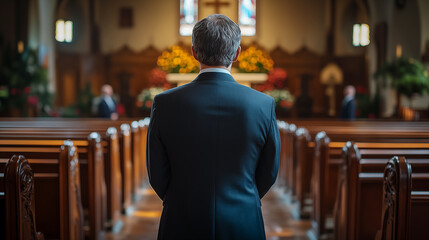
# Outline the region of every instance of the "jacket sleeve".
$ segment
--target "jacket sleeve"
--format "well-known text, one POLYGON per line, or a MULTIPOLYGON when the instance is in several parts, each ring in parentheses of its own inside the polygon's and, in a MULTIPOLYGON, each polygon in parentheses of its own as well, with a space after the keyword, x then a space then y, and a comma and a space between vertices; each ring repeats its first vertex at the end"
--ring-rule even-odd
POLYGON ((160 135, 159 122, 159 105, 157 102, 157 97, 155 97, 152 107, 151 113, 151 117, 147 135, 147 144, 146 148, 147 162, 147 166, 149 181, 151 185, 159 197, 163 200, 170 181, 170 166, 167 155, 165 147, 163 143, 160 135))
POLYGON ((258 164, 255 174, 255 178, 257 187, 259 194, 260 199, 264 198, 263 197, 274 183, 277 177, 279 167, 280 149, 280 138, 275 113, 275 104, 274 99, 272 103, 270 126, 268 132, 266 141, 261 153, 258 164))

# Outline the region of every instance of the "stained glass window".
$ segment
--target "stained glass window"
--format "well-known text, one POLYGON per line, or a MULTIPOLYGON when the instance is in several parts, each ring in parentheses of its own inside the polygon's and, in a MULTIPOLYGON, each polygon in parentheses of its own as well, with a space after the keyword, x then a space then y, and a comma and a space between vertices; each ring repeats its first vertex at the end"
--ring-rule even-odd
POLYGON ((193 27, 196 23, 198 20, 198 0, 180 0, 180 35, 185 36, 191 36, 193 27))
POLYGON ((254 36, 256 32, 256 0, 239 0, 239 24, 243 36, 254 36))

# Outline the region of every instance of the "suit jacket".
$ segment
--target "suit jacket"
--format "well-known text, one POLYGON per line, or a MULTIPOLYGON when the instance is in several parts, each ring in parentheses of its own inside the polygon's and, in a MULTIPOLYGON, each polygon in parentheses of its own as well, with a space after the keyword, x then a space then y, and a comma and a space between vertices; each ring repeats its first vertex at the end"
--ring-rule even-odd
POLYGON ((355 118, 356 105, 354 97, 350 99, 346 99, 342 104, 341 109, 341 118, 347 120, 354 120, 355 118))
POLYGON ((163 201, 163 210, 157 239, 196 239, 200 240, 219 239, 223 240, 234 239, 258 240, 265 239, 265 234, 260 201, 275 181, 278 172, 280 144, 278 127, 276 121, 274 99, 264 94, 239 84, 229 74, 213 72, 201 73, 192 83, 169 90, 156 96, 153 104, 147 142, 147 166, 150 182, 154 190, 163 201))
POLYGON ((98 116, 104 118, 110 118, 112 113, 115 113, 116 111, 116 107, 113 108, 115 109, 110 109, 107 103, 106 104, 106 100, 102 97, 98 105, 98 116))

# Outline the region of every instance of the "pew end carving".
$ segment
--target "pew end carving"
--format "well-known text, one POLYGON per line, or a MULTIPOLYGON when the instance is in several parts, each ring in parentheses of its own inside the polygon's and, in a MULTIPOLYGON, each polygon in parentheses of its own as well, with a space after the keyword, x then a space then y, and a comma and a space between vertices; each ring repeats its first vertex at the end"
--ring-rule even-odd
POLYGON ((411 166, 403 156, 399 157, 395 156, 388 162, 384 172, 383 182, 384 180, 383 189, 383 200, 381 230, 377 232, 376 240, 409 239, 408 231, 410 222, 410 207, 411 201, 410 201, 412 174, 411 166))
POLYGON ((21 155, 18 156, 14 155, 7 163, 5 169, 5 193, 6 225, 6 239, 32 239, 39 240, 44 239, 44 235, 36 231, 35 212, 34 187, 34 174, 26 158, 21 155))

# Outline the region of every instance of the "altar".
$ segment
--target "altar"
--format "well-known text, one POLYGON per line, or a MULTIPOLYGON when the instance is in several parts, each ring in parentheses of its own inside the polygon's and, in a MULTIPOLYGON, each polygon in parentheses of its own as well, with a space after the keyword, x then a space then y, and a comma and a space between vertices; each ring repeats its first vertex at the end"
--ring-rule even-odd
MULTIPOLYGON (((235 80, 239 83, 246 86, 251 87, 251 84, 259 84, 264 83, 267 79, 267 74, 263 73, 234 73, 233 71, 232 75, 235 80)), ((169 83, 173 84, 177 84, 177 86, 180 86, 188 83, 194 80, 198 75, 198 73, 187 73, 183 74, 177 73, 171 73, 167 74, 166 79, 169 83)))

